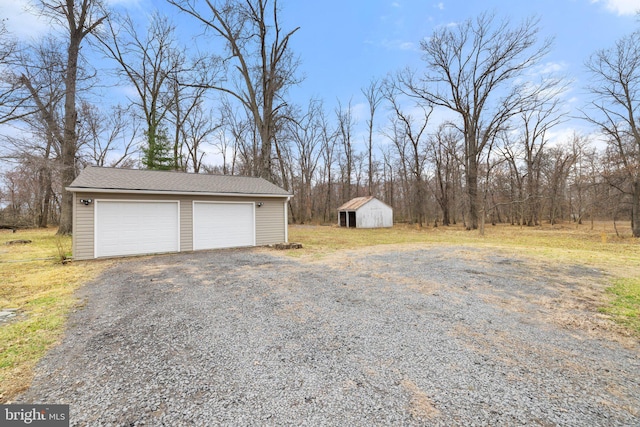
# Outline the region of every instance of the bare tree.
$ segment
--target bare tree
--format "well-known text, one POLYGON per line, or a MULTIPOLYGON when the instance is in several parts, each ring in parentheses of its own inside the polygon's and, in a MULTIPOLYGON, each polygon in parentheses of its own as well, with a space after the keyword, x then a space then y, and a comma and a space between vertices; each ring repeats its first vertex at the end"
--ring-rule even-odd
POLYGON ((232 158, 237 161, 237 172, 244 175, 257 176, 259 155, 259 143, 257 133, 252 121, 244 116, 244 108, 235 108, 224 96, 221 103, 221 114, 225 129, 229 134, 231 141, 227 150, 230 148, 233 153, 232 158))
POLYGON ((401 75, 401 81, 404 85, 406 93, 424 100, 431 104, 451 110, 459 116, 458 126, 464 137, 464 155, 469 208, 470 228, 478 228, 479 207, 478 190, 478 173, 480 160, 485 150, 500 130, 504 129, 512 116, 518 113, 536 92, 545 89, 541 84, 535 91, 531 91, 526 79, 518 80, 528 70, 538 63, 550 48, 550 40, 538 45, 538 19, 529 19, 514 27, 510 26, 508 21, 496 22, 494 15, 485 13, 472 20, 468 20, 457 25, 440 27, 428 38, 420 42, 428 70, 421 79, 407 71, 401 75))
MULTIPOLYGON (((531 108, 522 112, 519 116, 522 130, 521 141, 524 151, 526 200, 525 207, 526 215, 525 222, 530 226, 539 224, 541 212, 541 164, 548 140, 548 131, 562 122, 564 114, 558 111, 559 107, 558 92, 549 90, 549 89, 541 93, 541 98, 532 104, 531 108)), ((564 88, 559 85, 556 89, 562 90, 564 88)))
POLYGON ((348 201, 353 197, 352 188, 352 184, 354 164, 354 153, 352 137, 353 128, 355 123, 352 113, 351 99, 347 106, 343 107, 342 103, 339 101, 335 111, 337 122, 337 134, 343 150, 344 157, 342 167, 342 186, 343 190, 342 194, 344 201, 348 201))
POLYGON ((213 146, 218 150, 217 153, 222 156, 222 161, 221 172, 224 176, 228 174, 232 175, 235 173, 236 155, 236 151, 224 127, 224 120, 222 123, 222 127, 217 130, 213 139, 213 146))
MULTIPOLYGON (((276 128, 275 136, 273 142, 273 147, 276 155, 272 161, 276 161, 271 165, 275 170, 276 166, 279 171, 279 176, 272 172, 271 180, 276 183, 280 184, 286 191, 292 191, 293 173, 294 162, 293 157, 293 151, 291 145, 291 140, 289 131, 284 123, 276 128)), ((295 107, 288 105, 283 105, 280 113, 291 121, 295 116, 295 107)), ((291 199, 288 204, 291 206, 291 199)))
POLYGON ((87 156, 90 162, 98 166, 121 167, 131 167, 134 162, 133 157, 137 152, 136 142, 139 131, 139 126, 132 118, 128 109, 119 105, 114 107, 107 113, 101 111, 93 105, 83 102, 81 106, 82 119, 81 123, 85 134, 84 139, 89 148, 87 156))
POLYGON ((78 116, 76 101, 81 46, 85 38, 94 31, 106 18, 98 0, 40 0, 38 4, 43 15, 51 19, 67 31, 68 38, 65 43, 66 53, 64 72, 64 111, 61 144, 61 177, 62 195, 59 234, 68 234, 72 232, 72 194, 66 191, 65 187, 71 184, 77 175, 76 160, 78 152, 78 142, 76 128, 78 116))
POLYGON ((205 143, 211 139, 214 133, 222 127, 221 119, 214 117, 213 111, 206 111, 201 104, 196 104, 188 113, 184 122, 180 128, 180 135, 183 140, 183 144, 187 149, 185 169, 190 170, 198 174, 203 166, 203 161, 205 154, 205 143))
POLYGON ((591 105, 592 111, 585 114, 588 121, 596 125, 607 138, 607 143, 617 151, 621 169, 628 179, 628 185, 623 191, 631 196, 631 218, 633 237, 640 237, 640 45, 640 30, 617 41, 614 47, 600 50, 591 56, 586 65, 593 77, 595 83, 589 88, 595 98, 591 105))
MULTIPOLYGON (((13 168, 2 173, 3 183, 5 188, 3 200, 7 205, 2 211, 2 219, 5 223, 1 225, 31 227, 38 224, 42 215, 40 195, 38 193, 41 186, 40 177, 37 172, 41 167, 39 163, 41 159, 25 155, 13 168)), ((49 212, 53 217, 58 209, 51 209, 49 212)))
POLYGON ((413 181, 412 208, 414 218, 421 227, 425 219, 426 186, 424 180, 425 165, 427 158, 427 135, 426 131, 433 108, 429 105, 425 106, 421 104, 416 105, 414 109, 415 114, 405 111, 400 104, 398 97, 401 92, 395 82, 388 81, 384 89, 384 96, 389 103, 392 114, 391 122, 394 128, 394 137, 408 143, 408 154, 405 150, 406 144, 400 151, 400 146, 396 141, 403 164, 409 165, 413 181))
MULTIPOLYGON (((223 160, 222 171, 223 174, 235 174, 236 170, 237 157, 242 154, 241 148, 245 139, 244 135, 247 131, 249 127, 247 122, 238 117, 238 113, 224 96, 219 107, 219 114, 221 118, 221 127, 217 133, 216 142, 214 145, 217 149, 223 160)), ((247 157, 245 154, 245 163, 247 157)))
MULTIPOLYGON (((16 88, 19 98, 24 101, 16 111, 15 119, 19 119, 19 125, 24 135, 15 137, 4 136, 9 146, 14 148, 10 156, 20 163, 25 163, 24 167, 15 170, 31 171, 36 175, 38 184, 33 193, 39 207, 37 226, 46 227, 51 216, 51 201, 64 191, 56 178, 60 175, 65 134, 64 134, 66 58, 67 54, 59 39, 47 37, 32 45, 24 45, 20 53, 13 58, 10 72, 14 81, 18 81, 20 85, 16 88)), ((76 112, 75 145, 74 169, 78 166, 76 162, 79 158, 82 144, 84 140, 79 134, 79 125, 85 118, 81 110, 76 112)), ((80 94, 87 83, 93 80, 91 75, 86 73, 83 67, 79 67, 76 74, 76 92, 80 94)))
MULTIPOLYGON (((615 144, 608 144, 602 155, 602 178, 609 188, 611 194, 605 202, 609 204, 615 227, 619 212, 629 212, 631 195, 629 193, 629 177, 624 168, 624 163, 615 144)), ((616 226, 616 234, 618 232, 616 226)))
POLYGON ((574 134, 571 143, 572 163, 567 176, 567 184, 569 192, 569 205, 573 221, 579 224, 593 211, 594 201, 590 196, 594 181, 593 177, 594 173, 594 160, 596 156, 595 149, 591 146, 588 138, 580 135, 574 134))
POLYGON ((381 147, 381 149, 383 160, 383 189, 384 201, 392 207, 395 205, 395 175, 393 162, 394 158, 391 145, 381 147))
POLYGON ((277 0, 228 0, 222 1, 206 0, 206 6, 200 9, 197 0, 167 0, 171 4, 199 21, 224 40, 229 56, 225 63, 230 66, 230 81, 208 86, 229 94, 240 102, 251 115, 261 141, 258 175, 267 179, 272 179, 272 151, 274 139, 282 118, 280 111, 286 104, 284 96, 288 88, 298 82, 295 74, 298 64, 289 46, 290 39, 297 30, 285 31, 281 27, 277 0))
POLYGON ((542 170, 546 183, 546 198, 548 201, 548 219, 553 226, 565 217, 565 212, 569 210, 567 203, 567 188, 568 177, 576 160, 572 147, 575 140, 579 136, 574 135, 570 146, 566 144, 556 146, 549 149, 543 156, 542 170))
POLYGON ((108 19, 106 29, 98 37, 101 46, 106 55, 118 63, 120 77, 134 86, 137 97, 130 101, 136 106, 145 124, 146 145, 143 149, 144 154, 143 163, 148 169, 175 169, 178 165, 175 157, 177 148, 171 146, 167 130, 167 117, 173 101, 173 95, 170 90, 170 83, 175 80, 175 76, 184 66, 186 58, 179 48, 175 36, 175 26, 165 17, 155 13, 151 18, 145 34, 139 34, 138 26, 130 16, 114 17, 108 19))
MULTIPOLYGON (((10 121, 20 119, 34 112, 34 108, 24 108, 29 98, 20 92, 21 83, 19 76, 11 70, 16 64, 16 57, 20 57, 18 46, 17 42, 9 34, 4 21, 0 19, 0 125, 10 121)), ((20 61, 18 61, 18 66, 20 65, 20 61)))
POLYGON ((383 99, 382 92, 382 82, 377 79, 372 79, 367 87, 362 89, 362 92, 367 100, 369 111, 369 116, 367 120, 368 136, 367 144, 368 164, 368 194, 369 196, 373 195, 373 176, 374 172, 373 157, 373 142, 374 120, 376 112, 383 99))
POLYGON ((190 167, 197 173, 200 168, 204 154, 201 143, 221 125, 219 119, 214 119, 213 110, 206 108, 206 96, 208 92, 208 85, 212 84, 221 68, 219 58, 212 56, 201 55, 188 61, 184 61, 181 67, 176 67, 170 74, 168 85, 171 99, 168 103, 168 108, 170 120, 173 126, 173 161, 177 169, 186 170, 190 167))
POLYGON ((45 228, 48 224, 50 202, 54 192, 52 188, 52 178, 55 168, 58 173, 64 137, 63 126, 65 89, 64 84, 64 53, 57 39, 47 38, 37 44, 24 50, 13 65, 14 79, 20 81, 21 89, 26 93, 20 97, 28 100, 17 112, 21 117, 21 121, 28 136, 15 138, 5 137, 14 148, 13 157, 19 161, 27 163, 32 171, 36 164, 35 173, 39 184, 34 193, 40 206, 37 225, 45 228), (26 112, 20 115, 23 108, 26 112))
POLYGON ((324 221, 331 221, 334 212, 333 209, 333 170, 336 153, 335 152, 336 145, 338 134, 336 130, 332 128, 326 115, 322 108, 319 112, 318 122, 321 128, 320 132, 323 167, 324 182, 326 187, 324 208, 323 209, 323 217, 324 221))
POLYGON ((559 93, 565 88, 558 80, 559 85, 554 88, 550 87, 544 92, 539 94, 538 99, 531 103, 530 107, 515 116, 513 126, 521 131, 516 134, 512 132, 501 132, 501 139, 503 143, 501 150, 512 171, 519 194, 520 217, 518 222, 531 226, 538 225, 542 214, 542 196, 541 192, 542 162, 548 141, 548 131, 562 121, 564 115, 559 109, 559 93))
POLYGON ((289 122, 289 130, 295 151, 294 156, 297 161, 297 166, 300 184, 299 189, 296 193, 296 199, 300 207, 297 219, 303 223, 311 221, 313 212, 312 188, 316 171, 321 154, 322 142, 322 125, 320 112, 323 107, 321 102, 313 99, 309 101, 306 111, 302 112, 293 120, 289 122))
POLYGON ((435 188, 434 195, 442 213, 442 225, 448 226, 455 222, 455 204, 457 192, 457 181, 460 174, 459 172, 460 164, 458 157, 459 147, 458 147, 461 136, 457 130, 446 123, 439 126, 434 135, 430 138, 429 145, 429 157, 435 168, 433 184, 435 188))
POLYGON ((402 122, 392 115, 388 125, 382 132, 392 144, 395 149, 395 153, 390 149, 386 151, 382 149, 385 156, 385 162, 388 167, 388 175, 393 176, 397 174, 398 178, 395 182, 394 186, 399 186, 399 191, 392 191, 390 197, 390 201, 392 198, 400 209, 394 213, 394 217, 398 218, 411 219, 412 211, 409 206, 411 202, 411 187, 410 189, 411 173, 409 142, 402 122), (394 175, 394 169, 397 171, 394 175))

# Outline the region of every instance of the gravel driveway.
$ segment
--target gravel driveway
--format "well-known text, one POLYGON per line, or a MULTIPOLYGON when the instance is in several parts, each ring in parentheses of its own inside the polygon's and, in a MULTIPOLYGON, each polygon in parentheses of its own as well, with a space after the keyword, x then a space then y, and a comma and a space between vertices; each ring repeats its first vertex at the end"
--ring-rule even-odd
POLYGON ((593 426, 640 425, 640 348, 637 341, 614 332, 609 321, 599 316, 593 302, 606 279, 599 271, 577 266, 556 267, 486 250, 461 247, 391 246, 338 253, 320 260, 297 260, 267 249, 227 250, 123 260, 79 292, 87 303, 72 315, 65 339, 39 365, 32 388, 15 401, 71 404, 71 425, 95 426, 332 425, 366 426, 377 425, 544 425, 593 426))

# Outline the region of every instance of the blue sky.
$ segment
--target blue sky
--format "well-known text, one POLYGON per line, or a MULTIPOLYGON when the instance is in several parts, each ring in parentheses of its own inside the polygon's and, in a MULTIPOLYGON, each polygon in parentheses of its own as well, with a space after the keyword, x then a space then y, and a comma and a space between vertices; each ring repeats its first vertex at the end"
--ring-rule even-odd
MULTIPOLYGON (((291 90, 292 101, 304 106, 311 97, 322 98, 328 108, 333 108, 338 98, 344 105, 351 100, 356 117, 366 109, 361 90, 373 78, 379 78, 407 66, 419 69, 422 65, 419 42, 439 26, 453 24, 475 16, 486 11, 494 11, 500 17, 506 17, 515 23, 532 15, 539 16, 542 37, 555 37, 553 49, 545 61, 546 65, 573 79, 567 102, 575 107, 584 105, 586 80, 583 64, 592 52, 612 45, 620 37, 640 28, 640 20, 635 11, 640 10, 640 0, 466 0, 321 0, 281 0, 283 28, 301 27, 292 40, 292 47, 301 60, 300 70, 306 77, 300 86, 291 90)), ((20 37, 36 36, 47 31, 47 23, 36 21, 22 11, 25 0, 0 0, 0 15, 8 20, 8 27, 20 37)), ((138 0, 108 0, 113 4, 128 8, 135 17, 157 8, 169 14, 175 14, 175 10, 162 1, 138 0)), ((194 22, 183 16, 178 18, 178 30, 193 30, 194 22)), ((557 131, 566 133, 587 124, 573 121, 557 131)))
POLYGON ((587 77, 584 72, 584 62, 594 50, 612 46, 618 38, 640 28, 640 21, 634 10, 640 10, 640 0, 597 1, 589 0, 487 0, 475 1, 453 0, 434 1, 416 0, 341 0, 325 0, 321 2, 292 1, 282 2, 287 11, 286 20, 301 26, 293 47, 300 53, 306 80, 292 93, 302 98, 313 96, 323 98, 329 103, 339 97, 345 104, 351 96, 356 107, 365 101, 359 90, 375 77, 383 77, 388 73, 407 66, 419 69, 423 66, 419 46, 420 40, 430 35, 436 27, 463 21, 485 11, 492 11, 516 23, 534 14, 540 18, 541 36, 555 38, 553 49, 545 60, 546 64, 574 80, 567 101, 576 105, 583 102, 587 77))

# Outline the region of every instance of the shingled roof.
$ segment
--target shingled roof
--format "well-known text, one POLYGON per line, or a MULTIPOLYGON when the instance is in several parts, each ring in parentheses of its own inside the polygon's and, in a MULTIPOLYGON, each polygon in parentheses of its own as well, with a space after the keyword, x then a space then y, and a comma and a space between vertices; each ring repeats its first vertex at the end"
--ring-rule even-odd
POLYGON ((81 171, 78 177, 66 189, 71 192, 88 191, 98 191, 103 192, 107 190, 119 192, 189 193, 243 195, 290 196, 291 194, 267 180, 260 178, 237 176, 200 174, 179 172, 110 168, 91 166, 81 171))

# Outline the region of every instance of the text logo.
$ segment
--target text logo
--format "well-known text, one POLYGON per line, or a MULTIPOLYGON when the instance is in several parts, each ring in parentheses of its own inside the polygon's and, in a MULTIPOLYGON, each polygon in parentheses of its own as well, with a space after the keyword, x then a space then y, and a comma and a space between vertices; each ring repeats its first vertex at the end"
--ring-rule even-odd
POLYGON ((69 405, 17 404, 0 405, 0 425, 5 426, 19 426, 54 427, 69 427, 69 405))

